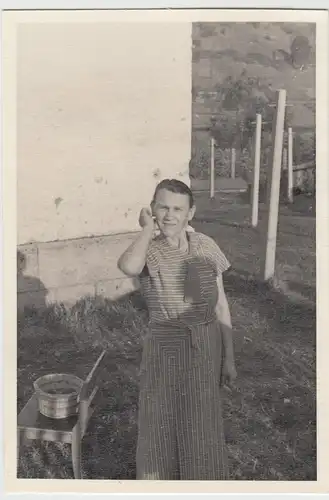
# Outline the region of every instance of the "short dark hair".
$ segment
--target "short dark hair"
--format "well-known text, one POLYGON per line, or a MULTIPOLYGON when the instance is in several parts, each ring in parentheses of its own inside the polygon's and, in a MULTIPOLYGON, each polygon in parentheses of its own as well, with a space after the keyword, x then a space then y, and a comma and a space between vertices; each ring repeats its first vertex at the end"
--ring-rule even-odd
POLYGON ((189 198, 189 204, 191 209, 194 205, 194 201, 193 194, 190 188, 183 182, 179 180, 175 179, 164 179, 157 185, 153 196, 152 203, 154 203, 156 199, 157 194, 161 189, 165 189, 171 192, 175 193, 184 194, 188 196, 189 198))

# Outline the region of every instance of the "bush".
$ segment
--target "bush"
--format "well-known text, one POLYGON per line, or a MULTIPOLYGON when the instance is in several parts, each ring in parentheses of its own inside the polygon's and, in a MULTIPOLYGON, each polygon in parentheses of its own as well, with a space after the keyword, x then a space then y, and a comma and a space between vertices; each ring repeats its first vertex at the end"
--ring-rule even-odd
POLYGON ((305 132, 296 136, 294 144, 294 163, 296 164, 303 163, 315 160, 316 154, 316 136, 314 130, 309 132, 305 132))
MULTIPOLYGON (((237 157, 236 164, 236 175, 242 176, 248 182, 252 182, 253 170, 253 148, 256 114, 260 113, 262 117, 262 140, 260 182, 266 182, 268 170, 271 166, 272 126, 275 108, 271 106, 275 98, 275 92, 268 88, 268 83, 258 78, 247 77, 243 71, 239 78, 228 77, 222 84, 215 89, 216 98, 211 106, 215 113, 211 120, 211 133, 217 143, 215 163, 216 175, 225 177, 230 176, 231 148, 236 148, 237 157)), ((199 134, 193 130, 193 149, 190 167, 190 173, 193 178, 205 179, 209 178, 210 156, 210 136, 204 132, 199 134)), ((315 160, 315 131, 301 133, 295 136, 294 147, 294 165, 315 160)), ((293 117, 293 109, 287 107, 286 124, 290 124, 293 117)), ((307 183, 309 191, 312 182, 309 178, 307 183)))

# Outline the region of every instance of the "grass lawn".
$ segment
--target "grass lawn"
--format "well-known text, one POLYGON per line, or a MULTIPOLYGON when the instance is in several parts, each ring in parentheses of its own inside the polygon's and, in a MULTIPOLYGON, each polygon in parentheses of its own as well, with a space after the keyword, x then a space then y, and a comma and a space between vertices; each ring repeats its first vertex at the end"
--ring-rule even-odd
MULTIPOLYGON (((195 228, 215 238, 232 262, 232 271, 224 278, 234 326, 236 357, 239 379, 233 391, 224 391, 225 426, 232 480, 316 480, 316 425, 315 344, 316 322, 315 295, 315 219, 283 210, 280 218, 277 257, 277 275, 272 286, 265 286, 252 278, 260 269, 261 230, 264 224, 264 214, 261 209, 259 230, 248 228, 249 208, 221 199, 210 208, 201 204, 201 214, 194 224, 195 228)), ((92 479, 135 479, 136 420, 138 397, 138 369, 141 352, 141 343, 147 322, 147 313, 140 296, 136 293, 117 302, 112 302, 101 297, 86 297, 69 309, 57 304, 42 312, 27 312, 18 318, 18 411, 33 392, 32 382, 40 375, 55 371, 73 372, 84 379, 104 344, 110 347, 113 362, 109 364, 98 399, 99 409, 92 419, 83 443, 83 463, 84 477, 92 479)), ((49 443, 22 448, 18 476, 23 478, 72 478, 70 450, 67 445, 49 443)))

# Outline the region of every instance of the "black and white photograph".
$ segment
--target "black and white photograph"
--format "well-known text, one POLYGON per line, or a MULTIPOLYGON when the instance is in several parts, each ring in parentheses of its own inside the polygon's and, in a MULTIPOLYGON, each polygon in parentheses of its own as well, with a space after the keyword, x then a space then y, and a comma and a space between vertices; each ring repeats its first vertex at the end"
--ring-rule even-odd
POLYGON ((318 365, 317 291, 318 287, 316 226, 321 188, 315 161, 327 164, 324 148, 320 160, 317 122, 319 13, 273 13, 235 17, 208 14, 151 20, 140 12, 137 21, 107 13, 94 20, 90 10, 74 18, 72 13, 28 13, 15 27, 15 152, 17 217, 15 231, 17 337, 16 352, 16 484, 26 479, 145 481, 180 481, 241 482, 302 482, 312 491, 319 479, 317 411, 318 365))

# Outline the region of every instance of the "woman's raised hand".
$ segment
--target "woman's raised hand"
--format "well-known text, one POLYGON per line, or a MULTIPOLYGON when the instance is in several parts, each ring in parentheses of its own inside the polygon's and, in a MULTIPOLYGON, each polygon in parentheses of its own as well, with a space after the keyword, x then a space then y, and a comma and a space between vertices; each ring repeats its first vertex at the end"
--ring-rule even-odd
POLYGON ((139 219, 139 223, 142 228, 144 228, 146 227, 154 229, 155 227, 154 218, 153 220, 151 208, 147 207, 148 208, 143 208, 140 213, 139 219))

